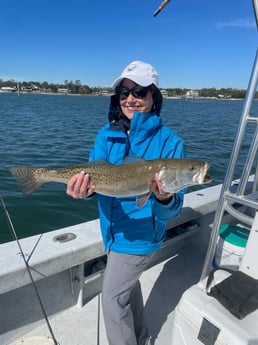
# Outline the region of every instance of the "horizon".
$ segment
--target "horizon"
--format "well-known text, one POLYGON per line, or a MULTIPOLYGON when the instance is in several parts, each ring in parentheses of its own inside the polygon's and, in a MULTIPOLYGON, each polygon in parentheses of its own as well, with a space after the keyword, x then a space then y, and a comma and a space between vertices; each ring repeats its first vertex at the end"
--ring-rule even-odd
MULTIPOLYGON (((173 89, 190 90, 194 90, 211 89, 222 90, 220 89, 231 90, 229 89, 233 90, 246 91, 247 89, 248 88, 239 89, 241 88, 226 87, 228 88, 223 87, 219 88, 213 87, 205 87, 198 89, 194 89, 187 87, 179 87, 181 88, 175 87, 161 87, 163 86, 159 87, 160 90, 165 89, 170 89, 175 90, 173 89)), ((41 84, 46 82, 49 85, 62 86, 66 84, 64 83, 51 83, 47 81, 46 80, 42 82, 36 81, 23 81, 17 82, 14 80, 3 80, 0 76, 0 81, 5 82, 11 82, 18 84, 26 83, 27 84, 31 83, 30 87, 31 86, 33 86, 33 83, 37 83, 41 84)), ((97 86, 90 86, 86 84, 79 84, 82 86, 86 86, 90 88, 91 89, 98 89, 96 88, 103 89, 112 89, 111 86, 101 86, 95 87, 97 86)), ((71 83, 76 86, 75 82, 76 81, 69 81, 69 83, 71 83)), ((6 86, 1 86, 4 87, 6 86)), ((0 89, 1 91, 1 87, 0 89)))

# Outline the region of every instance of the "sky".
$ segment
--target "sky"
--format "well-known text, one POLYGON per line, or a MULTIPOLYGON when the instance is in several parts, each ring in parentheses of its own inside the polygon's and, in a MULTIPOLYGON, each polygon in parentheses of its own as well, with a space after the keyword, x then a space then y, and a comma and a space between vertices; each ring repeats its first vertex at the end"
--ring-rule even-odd
POLYGON ((144 61, 153 65, 159 73, 160 88, 228 88, 247 89, 257 47, 257 28, 251 0, 172 0, 156 17, 152 16, 163 0, 62 0, 0 0, 0 79, 4 80, 49 82, 62 84, 65 80, 72 81, 80 80, 81 84, 91 87, 108 87, 129 63, 136 60, 144 61))

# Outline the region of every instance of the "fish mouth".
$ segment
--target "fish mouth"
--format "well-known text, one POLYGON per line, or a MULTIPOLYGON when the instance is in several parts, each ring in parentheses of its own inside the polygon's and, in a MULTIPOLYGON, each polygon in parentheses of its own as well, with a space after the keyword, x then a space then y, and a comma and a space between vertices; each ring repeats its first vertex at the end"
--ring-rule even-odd
POLYGON ((200 169, 193 177, 193 182, 197 184, 199 184, 208 183, 212 181, 211 177, 207 175, 206 174, 210 166, 210 164, 209 163, 205 163, 200 169))

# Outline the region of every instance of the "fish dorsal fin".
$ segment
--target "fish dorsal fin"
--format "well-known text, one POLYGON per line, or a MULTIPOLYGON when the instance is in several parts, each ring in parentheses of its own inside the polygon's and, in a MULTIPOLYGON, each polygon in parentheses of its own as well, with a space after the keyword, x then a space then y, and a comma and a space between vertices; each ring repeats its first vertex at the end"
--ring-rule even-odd
POLYGON ((150 196, 151 192, 149 192, 147 193, 136 197, 136 204, 138 208, 143 208, 147 202, 150 196))
POLYGON ((146 161, 142 158, 137 156, 127 156, 122 162, 122 164, 129 164, 139 162, 141 162, 146 161))

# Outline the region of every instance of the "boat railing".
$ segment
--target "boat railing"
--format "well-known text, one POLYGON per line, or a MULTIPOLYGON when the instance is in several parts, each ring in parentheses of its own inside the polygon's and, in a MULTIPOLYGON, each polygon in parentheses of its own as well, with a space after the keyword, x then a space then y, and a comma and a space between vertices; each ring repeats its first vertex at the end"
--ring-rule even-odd
MULTIPOLYGON (((251 232, 248 242, 255 239, 252 233, 256 231, 256 224, 258 221, 253 215, 258 212, 258 195, 257 191, 258 179, 258 169, 256 159, 258 148, 258 114, 251 116, 251 111, 257 89, 258 77, 258 48, 253 65, 247 90, 242 113, 231 156, 223 185, 214 219, 212 234, 202 272, 201 281, 207 276, 212 267, 212 263, 215 253, 220 229, 223 217, 227 212, 239 221, 244 223, 249 226, 251 232), (231 192, 230 188, 235 177, 235 173, 241 150, 247 129, 248 124, 252 124, 256 126, 250 146, 249 151, 242 169, 242 172, 238 188, 235 192, 231 192), (252 172, 254 168, 255 174, 253 188, 251 193, 246 193, 246 189, 248 181, 252 172), (235 206, 239 204, 249 208, 251 216, 239 211, 235 206)), ((250 267, 247 269, 248 264, 252 265, 252 274, 258 279, 258 266, 253 259, 252 263, 246 264, 246 268, 241 266, 243 270, 251 271, 250 267)), ((258 0, 253 0, 253 6, 257 27, 258 29, 258 0)), ((247 244, 246 251, 247 254, 250 245, 247 244)), ((258 247, 258 238, 255 246, 258 247)))
MULTIPOLYGON (((104 250, 99 227, 99 219, 79 224, 65 228, 25 238, 20 241, 24 252, 29 260, 29 264, 32 270, 32 274, 35 281, 51 276, 66 270, 70 270, 76 285, 76 281, 85 281, 89 278, 82 279, 85 268, 85 263, 89 263, 98 258, 102 258, 104 254, 104 250)), ((171 255, 171 248, 169 248, 169 243, 173 242, 173 247, 176 251, 182 246, 187 245, 187 239, 198 233, 206 216, 210 215, 206 225, 210 224, 217 206, 218 197, 220 193, 221 185, 217 185, 186 194, 183 209, 181 215, 168 223, 168 236, 157 256, 153 262, 153 264, 166 259, 166 255, 171 255)), ((30 283, 30 279, 26 273, 26 268, 20 254, 16 242, 12 241, 1 245, 0 256, 1 265, 0 268, 0 294, 22 287, 30 283)))

